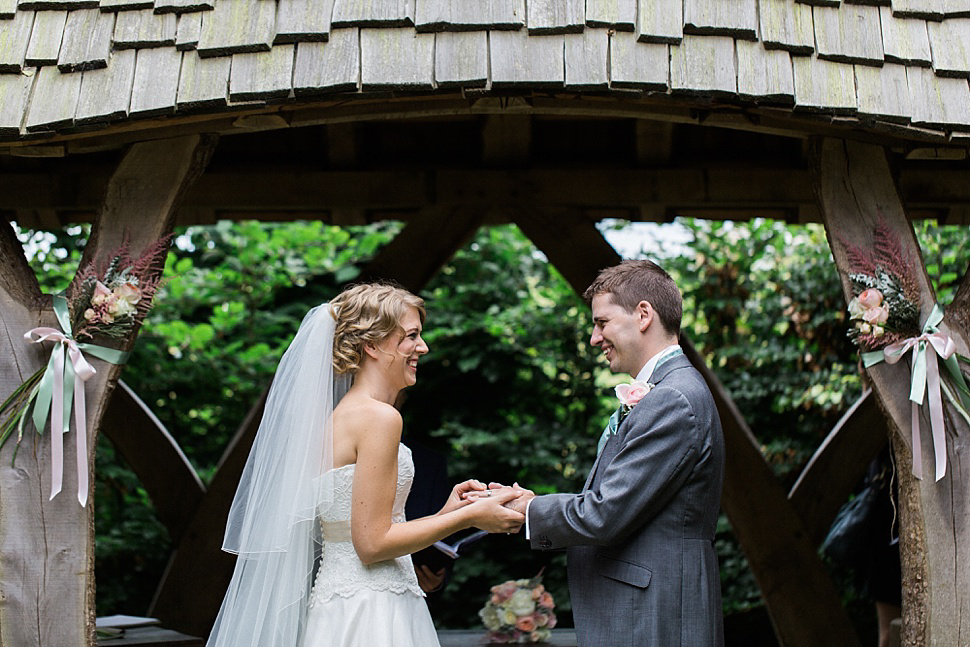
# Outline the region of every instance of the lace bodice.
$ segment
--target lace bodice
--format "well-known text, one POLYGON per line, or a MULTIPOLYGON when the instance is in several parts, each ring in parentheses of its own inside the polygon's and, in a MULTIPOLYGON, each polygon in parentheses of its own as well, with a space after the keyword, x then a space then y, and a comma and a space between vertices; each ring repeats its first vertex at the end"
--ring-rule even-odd
MULTIPOLYGON (((360 561, 351 542, 350 526, 352 491, 355 465, 351 464, 330 471, 323 476, 322 490, 332 494, 332 498, 319 506, 318 518, 324 539, 322 555, 310 601, 310 606, 330 599, 335 595, 348 598, 363 589, 390 591, 398 593, 411 592, 423 596, 409 555, 368 565, 360 561)), ((392 523, 405 522, 405 505, 415 473, 410 449, 400 443, 398 457, 398 475, 396 493, 392 511, 392 523)))

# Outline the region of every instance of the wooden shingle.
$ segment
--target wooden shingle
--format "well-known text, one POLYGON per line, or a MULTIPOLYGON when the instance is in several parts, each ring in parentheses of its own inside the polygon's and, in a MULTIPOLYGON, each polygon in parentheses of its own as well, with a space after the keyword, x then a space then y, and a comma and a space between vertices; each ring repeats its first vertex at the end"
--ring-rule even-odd
POLYGON ((20 73, 23 69, 35 17, 34 12, 20 11, 13 18, 0 21, 0 74, 13 73, 20 73))
POLYGON ((670 45, 670 87, 671 91, 708 95, 733 95, 737 93, 737 73, 735 64, 734 39, 726 36, 706 36, 686 35, 680 45, 670 45))
POLYGON ((407 89, 428 88, 433 87, 434 64, 434 34, 422 34, 405 28, 403 29, 361 29, 360 34, 361 62, 361 81, 363 89, 374 88, 407 89))
POLYGON ((882 121, 907 122, 912 114, 905 65, 887 64, 882 68, 874 68, 870 66, 856 66, 855 71, 856 79, 857 105, 859 114, 873 117, 882 121))
POLYGON ((581 0, 530 0, 527 4, 527 25, 530 32, 538 35, 547 34, 582 33, 585 23, 585 2, 581 0))
POLYGON ((0 0, 0 20, 6 20, 14 18, 17 10, 17 0, 0 0))
POLYGON ((938 23, 932 22, 927 24, 932 54, 932 65, 938 75, 956 77, 970 77, 970 18, 951 18, 938 23))
POLYGON ((225 106, 227 102, 230 72, 233 57, 218 57, 202 58, 195 52, 185 52, 183 56, 177 94, 177 111, 182 112, 204 108, 225 106))
POLYGON ((738 73, 737 82, 739 95, 745 99, 763 102, 790 104, 794 102, 794 86, 791 55, 788 51, 777 49, 772 50, 766 49, 756 42, 737 40, 736 46, 738 73))
POLYGON ((579 90, 606 90, 609 86, 608 64, 609 42, 609 31, 600 29, 588 29, 580 34, 571 34, 564 36, 565 74, 564 82, 567 88, 579 90))
POLYGON ((67 17, 67 11, 38 11, 35 16, 24 63, 28 66, 43 66, 56 64, 60 49, 67 17))
POLYGON ((930 66, 932 58, 926 20, 917 19, 893 18, 890 8, 880 8, 880 13, 883 44, 886 61, 909 65, 930 66))
POLYGON ((137 51, 135 71, 129 113, 132 117, 169 114, 174 113, 182 53, 172 47, 141 49, 137 51))
POLYGON ((893 15, 900 18, 918 18, 935 21, 943 20, 944 14, 944 0, 893 0, 891 5, 893 15))
POLYGON ((414 0, 335 0, 333 8, 332 21, 332 28, 357 27, 406 27, 414 25, 414 0))
POLYGON ((299 43, 297 48, 293 82, 294 92, 298 95, 310 94, 322 92, 355 91, 359 89, 360 77, 360 60, 359 29, 337 29, 331 31, 329 41, 325 43, 299 43))
POLYGON ((634 31, 636 26, 637 8, 637 0, 586 0, 586 24, 591 27, 605 27, 623 31, 634 31))
POLYGON ((22 11, 34 10, 47 11, 69 11, 79 9, 94 8, 98 6, 98 0, 20 0, 18 8, 22 11))
POLYGON ((610 36, 610 72, 611 86, 617 88, 633 88, 645 90, 667 90, 669 79, 669 46, 664 44, 637 42, 637 35, 617 32, 610 36))
POLYGON ((143 10, 118 12, 114 33, 114 49, 162 47, 174 46, 176 41, 177 19, 176 14, 156 14, 150 9, 143 10))
POLYGON ((195 13, 188 13, 179 15, 178 20, 176 36, 176 48, 180 50, 187 50, 196 49, 198 44, 201 32, 203 15, 200 11, 195 13))
POLYGON ((100 10, 106 12, 113 12, 130 11, 152 9, 154 5, 154 0, 100 0, 100 10))
POLYGON ((62 72, 67 72, 99 69, 105 67, 110 54, 115 16, 95 9, 87 9, 69 12, 57 65, 62 72))
POLYGON ((417 0, 415 7, 415 28, 420 32, 439 31, 461 31, 519 29, 524 26, 526 17, 525 0, 478 0, 472 3, 465 0, 417 0))
POLYGON ((331 26, 331 17, 334 0, 279 0, 277 16, 276 33, 274 43, 320 42, 328 40, 331 26))
POLYGON ((723 35, 750 40, 757 39, 758 21, 757 4, 756 0, 685 0, 684 9, 684 33, 707 35, 723 35))
POLYGON ((231 69, 229 87, 229 102, 236 102, 284 98, 290 94, 295 52, 295 45, 276 45, 270 52, 256 52, 233 55, 231 69))
POLYGON ((536 36, 529 36, 526 30, 515 32, 505 31, 489 33, 489 39, 492 87, 501 87, 525 85, 536 87, 561 86, 564 82, 564 40, 562 35, 536 36))
POLYGON ((795 0, 795 3, 799 4, 803 4, 811 6, 838 7, 841 5, 841 0, 795 0))
POLYGON ((26 131, 48 130, 71 125, 75 114, 82 78, 80 73, 62 73, 55 67, 44 67, 37 70, 36 78, 27 113, 26 122, 26 131))
POLYGON ((275 34, 276 4, 275 0, 255 0, 251 2, 241 2, 234 0, 218 0, 213 11, 203 12, 202 30, 197 48, 200 56, 221 56, 238 53, 261 51, 269 51, 275 34))
POLYGON ((83 72, 80 94, 74 120, 79 124, 116 120, 127 116, 134 77, 136 53, 134 50, 113 51, 110 58, 110 64, 107 68, 83 72))
MULTIPOLYGON (((36 75, 32 71, 28 74, 0 74, 0 135, 7 136, 14 136, 19 134, 33 83, 36 75)), ((29 11, 24 13, 29 15, 29 11)))
POLYGON ((215 4, 215 0, 155 0, 155 6, 154 11, 157 13, 171 13, 182 14, 213 10, 215 4))
POLYGON ((943 10, 945 17, 949 18, 964 17, 970 17, 970 0, 944 0, 943 5, 943 10))
POLYGON ((815 49, 815 39, 812 9, 809 5, 791 2, 787 0, 759 0, 759 11, 761 39, 766 49, 783 49, 798 55, 811 55, 815 49))
POLYGON ((640 42, 675 44, 679 43, 683 37, 683 0, 638 0, 637 25, 636 33, 640 42))
POLYGON ((857 103, 855 93, 854 70, 852 65, 824 60, 815 56, 809 57, 796 56, 792 58, 796 109, 837 113, 853 113, 856 109, 857 103))
POLYGON ((912 106, 912 120, 914 124, 932 127, 939 126, 958 126, 962 131, 970 127, 970 88, 966 79, 940 77, 927 68, 906 67, 910 99, 912 106))
POLYGON ((435 61, 435 81, 439 87, 459 86, 466 87, 484 87, 488 80, 488 33, 483 30, 473 32, 441 32, 436 34, 434 51, 435 61))
POLYGON ((884 58, 878 7, 859 5, 844 5, 838 9, 823 7, 814 7, 813 12, 818 58, 839 62, 882 65, 884 58))

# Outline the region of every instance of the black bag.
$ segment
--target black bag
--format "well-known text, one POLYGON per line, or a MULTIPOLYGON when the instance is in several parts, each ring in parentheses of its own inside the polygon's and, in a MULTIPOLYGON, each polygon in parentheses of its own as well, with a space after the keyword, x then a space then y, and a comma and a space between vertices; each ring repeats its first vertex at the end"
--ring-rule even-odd
POLYGON ((836 562, 848 566, 858 565, 872 548, 872 529, 875 505, 882 491, 877 484, 869 482, 860 493, 841 507, 821 547, 821 551, 836 562))

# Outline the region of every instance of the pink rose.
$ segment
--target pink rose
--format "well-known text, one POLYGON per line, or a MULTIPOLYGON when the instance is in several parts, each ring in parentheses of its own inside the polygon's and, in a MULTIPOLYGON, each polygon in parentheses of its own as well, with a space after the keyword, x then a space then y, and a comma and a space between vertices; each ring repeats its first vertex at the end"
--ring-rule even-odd
POLYGON ((615 389, 616 396, 620 400, 621 404, 631 407, 635 406, 651 389, 653 385, 640 381, 635 381, 629 384, 620 384, 615 389))
POLYGON ((538 602, 540 606, 545 607, 549 609, 554 609, 555 605, 553 598, 550 593, 544 592, 540 597, 538 602))
POLYGON ((551 629, 555 627, 557 622, 556 617, 553 615, 548 618, 548 621, 546 625, 546 628, 551 629))
POLYGON ((97 281, 92 295, 91 302, 94 305, 101 305, 105 303, 110 299, 114 299, 114 296, 110 290, 101 282, 97 281))
POLYGON ((516 627, 522 631, 527 632, 532 632, 535 628, 535 619, 531 616, 525 616, 519 618, 516 623, 516 627))
POLYGON ((874 308, 880 306, 883 300, 883 296, 879 290, 872 288, 870 288, 863 291, 858 297, 859 304, 866 308, 874 308))
POLYGON ((863 319, 870 324, 883 324, 887 322, 889 314, 885 308, 880 306, 876 306, 867 309, 863 314, 863 319))
POLYGON ((136 305, 141 300, 141 292, 137 286, 132 283, 127 282, 115 288, 114 294, 117 298, 125 301, 132 305, 136 305))

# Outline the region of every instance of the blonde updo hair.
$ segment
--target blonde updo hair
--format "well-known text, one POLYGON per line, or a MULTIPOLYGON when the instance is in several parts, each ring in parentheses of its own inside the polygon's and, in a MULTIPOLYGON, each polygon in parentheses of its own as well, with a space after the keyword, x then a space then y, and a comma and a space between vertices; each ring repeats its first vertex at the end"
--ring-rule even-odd
POLYGON ((330 302, 330 310, 336 322, 333 353, 333 369, 338 374, 357 372, 363 362, 365 345, 379 345, 395 332, 403 330, 400 323, 410 309, 417 309, 422 325, 427 317, 423 300, 400 287, 384 283, 370 283, 353 286, 345 290, 330 302))

